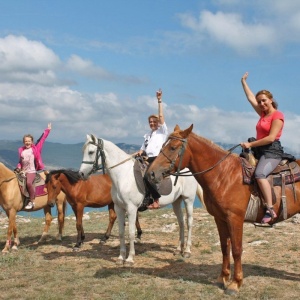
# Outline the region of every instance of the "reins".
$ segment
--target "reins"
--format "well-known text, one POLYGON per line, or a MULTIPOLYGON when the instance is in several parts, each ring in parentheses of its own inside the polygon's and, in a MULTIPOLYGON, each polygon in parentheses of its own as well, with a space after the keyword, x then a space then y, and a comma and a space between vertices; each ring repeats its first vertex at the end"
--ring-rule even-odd
POLYGON ((191 176, 200 175, 209 172, 226 159, 228 156, 232 154, 232 151, 236 148, 240 146, 240 144, 238 144, 234 146, 229 149, 227 154, 223 157, 216 163, 212 166, 205 170, 198 172, 194 173, 190 173, 190 171, 186 171, 182 172, 180 171, 183 158, 184 151, 186 150, 187 139, 180 138, 176 137, 171 137, 170 135, 169 139, 173 139, 182 141, 182 146, 178 152, 178 153, 174 160, 172 160, 163 152, 163 148, 164 146, 167 142, 163 145, 161 152, 168 160, 170 162, 169 171, 170 171, 174 168, 176 160, 179 156, 179 163, 176 172, 169 172, 169 174, 175 176, 176 178, 174 183, 174 187, 176 184, 179 176, 191 176))
POLYGON ((179 176, 192 176, 206 173, 207 172, 208 172, 214 168, 223 161, 230 155, 231 155, 233 150, 239 146, 241 145, 239 144, 238 144, 233 147, 225 151, 229 151, 229 153, 228 153, 215 164, 211 167, 205 170, 198 172, 190 174, 186 174, 186 173, 190 173, 190 171, 186 171, 178 173, 179 172, 174 173, 170 173, 170 175, 179 176), (177 174, 179 175, 174 175, 177 174))

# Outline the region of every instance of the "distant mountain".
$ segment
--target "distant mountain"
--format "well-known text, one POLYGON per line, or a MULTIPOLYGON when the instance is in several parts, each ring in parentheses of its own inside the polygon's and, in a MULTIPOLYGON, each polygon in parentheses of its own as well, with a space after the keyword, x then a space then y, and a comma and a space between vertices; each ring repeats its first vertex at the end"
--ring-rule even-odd
MULTIPOLYGON (((63 144, 59 143, 45 142, 42 155, 44 164, 48 170, 66 168, 79 169, 82 159, 82 148, 84 143, 72 144, 63 144)), ((15 168, 18 162, 18 148, 23 145, 22 141, 14 141, 0 140, 0 161, 5 164, 8 168, 13 169, 15 168)), ((140 149, 140 145, 127 144, 123 143, 117 143, 116 145, 118 146, 127 153, 133 153, 140 149)))
MULTIPOLYGON (((43 149, 43 161, 47 169, 51 170, 55 169, 66 168, 71 168, 76 170, 80 167, 82 159, 82 148, 84 143, 72 144, 63 144, 59 143, 45 142, 43 149)), ((13 169, 16 167, 18 159, 18 148, 23 145, 22 141, 16 141, 0 140, 0 161, 5 164, 8 168, 13 169)), ((140 149, 140 145, 120 143, 115 144, 126 152, 130 154, 135 152, 140 149)), ((234 146, 233 144, 217 143, 221 147, 226 150, 228 150, 234 146)), ((292 154, 298 158, 300 154, 289 150, 288 148, 285 148, 285 152, 292 154)), ((236 153, 241 153, 241 147, 237 147, 233 152, 236 153)))

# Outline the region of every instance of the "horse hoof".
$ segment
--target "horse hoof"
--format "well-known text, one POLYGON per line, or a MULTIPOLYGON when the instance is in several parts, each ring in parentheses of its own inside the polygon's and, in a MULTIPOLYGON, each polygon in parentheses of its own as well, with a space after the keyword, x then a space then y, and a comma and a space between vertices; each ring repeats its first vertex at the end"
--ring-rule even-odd
POLYGON ((134 242, 136 243, 134 244, 141 244, 141 239, 136 238, 134 242))
POLYGON ((18 251, 18 248, 16 245, 12 246, 11 250, 12 249, 14 251, 18 251))
POLYGON ((130 261, 125 261, 124 266, 127 267, 132 267, 134 264, 134 262, 130 261))
POLYGON ((124 261, 119 259, 116 261, 116 265, 121 266, 125 265, 124 264, 124 261))
POLYGON ((73 252, 78 252, 80 249, 80 247, 76 246, 73 247, 73 252))
POLYGON ((227 295, 233 296, 238 294, 238 291, 237 291, 233 289, 226 289, 224 293, 227 295))
POLYGON ((187 252, 184 252, 183 257, 186 258, 190 258, 191 257, 191 253, 187 252))
POLYGON ((173 253, 174 256, 181 255, 181 251, 177 250, 176 249, 173 253))

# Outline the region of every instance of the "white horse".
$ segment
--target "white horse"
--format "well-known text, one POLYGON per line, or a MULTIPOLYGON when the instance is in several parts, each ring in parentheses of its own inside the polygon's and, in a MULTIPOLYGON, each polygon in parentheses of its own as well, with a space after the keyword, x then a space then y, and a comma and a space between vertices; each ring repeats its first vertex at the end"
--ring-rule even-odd
MULTIPOLYGON (((92 173, 99 169, 101 164, 110 176, 112 181, 112 189, 111 191, 119 226, 120 254, 117 260, 117 264, 133 265, 134 261, 135 251, 134 245, 135 235, 135 222, 138 208, 141 206, 145 195, 139 191, 134 174, 134 165, 135 159, 130 155, 126 153, 113 143, 102 139, 98 139, 95 135, 87 135, 87 140, 83 148, 83 160, 79 172, 85 179, 92 173), (130 248, 128 256, 126 260, 125 232, 125 215, 126 211, 128 216, 130 248)), ((174 212, 177 217, 180 229, 179 236, 179 245, 175 253, 180 253, 185 257, 189 257, 191 253, 191 241, 193 217, 193 207, 196 194, 203 204, 203 194, 201 186, 197 183, 192 175, 187 177, 179 177, 176 185, 174 187, 174 177, 172 177, 172 182, 173 186, 172 191, 169 195, 160 197, 159 202, 161 207, 172 204, 174 212), (185 248, 184 223, 184 219, 181 207, 182 200, 184 202, 187 215, 187 219, 188 233, 186 246, 185 248)))

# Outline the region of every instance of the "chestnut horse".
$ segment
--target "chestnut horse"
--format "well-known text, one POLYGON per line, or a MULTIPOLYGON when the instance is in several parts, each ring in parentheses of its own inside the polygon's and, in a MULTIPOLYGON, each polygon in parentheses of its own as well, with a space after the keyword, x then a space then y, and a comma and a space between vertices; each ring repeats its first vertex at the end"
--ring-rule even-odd
MULTIPOLYGON (((9 220, 9 226, 8 226, 6 243, 4 249, 1 251, 4 253, 9 252, 10 248, 17 250, 20 243, 18 232, 16 224, 16 216, 17 212, 22 211, 30 211, 30 212, 39 210, 43 208, 45 215, 45 226, 41 237, 38 242, 41 242, 45 240, 52 220, 51 209, 47 203, 47 195, 41 196, 36 197, 35 202, 35 207, 30 210, 24 210, 24 197, 21 193, 17 179, 17 178, 14 172, 6 167, 3 163, 0 163, 0 204, 5 212, 9 220), (14 241, 11 240, 12 234, 14 235, 14 241)), ((59 232, 57 238, 61 241, 64 222, 64 217, 65 213, 66 203, 65 195, 62 193, 60 193, 55 200, 58 212, 58 216, 59 232)), ((42 172, 40 175, 44 177, 42 172)))
MULTIPOLYGON (((83 160, 79 172, 86 178, 93 172, 98 169, 101 164, 108 173, 112 181, 112 188, 111 193, 115 204, 115 208, 118 218, 120 246, 120 254, 117 260, 117 264, 133 265, 135 253, 134 242, 134 222, 138 209, 141 205, 144 198, 144 194, 139 187, 135 179, 134 170, 135 159, 110 141, 98 138, 94 135, 87 135, 87 139, 84 148, 83 160), (129 225, 129 253, 126 259, 125 231, 124 224, 126 211, 127 212, 129 225)), ((173 187, 169 194, 161 197, 159 201, 161 207, 172 204, 175 215, 176 214, 179 226, 179 244, 174 254, 179 253, 188 258, 191 254, 192 236, 193 209, 196 193, 202 202, 202 190, 200 186, 193 177, 179 178, 177 185, 173 187), (188 231, 186 244, 185 245, 184 218, 181 206, 183 201, 186 209, 188 231)), ((172 184, 175 177, 171 176, 172 184)))
MULTIPOLYGON (((62 191, 66 194, 68 202, 72 208, 76 218, 77 240, 74 250, 78 250, 85 239, 85 235, 82 223, 83 212, 85 207, 89 207, 98 208, 108 206, 109 214, 109 223, 105 234, 101 241, 105 242, 109 237, 115 221, 117 217, 114 208, 114 204, 112 201, 111 192, 111 186, 112 184, 109 176, 105 174, 99 174, 92 176, 87 180, 83 180, 77 171, 61 169, 62 170, 52 170, 47 176, 46 181, 48 192, 48 201, 49 205, 52 205, 58 194, 62 191)), ((142 231, 138 219, 138 214, 136 218, 137 239, 141 239, 142 231)))
MULTIPOLYGON (((194 125, 185 130, 181 130, 177 124, 174 130, 169 136, 159 155, 150 167, 147 173, 148 178, 154 182, 159 183, 164 176, 184 168, 188 167, 203 188, 204 199, 207 210, 214 218, 218 229, 223 257, 222 269, 217 281, 218 285, 226 289, 225 294, 236 294, 241 286, 243 280, 242 261, 241 263, 242 249, 243 225, 245 218, 253 186, 244 184, 241 163, 241 158, 226 151, 212 142, 191 132, 194 125), (234 273, 230 283, 230 253, 231 249, 234 261, 234 273)), ((293 189, 286 188, 287 215, 289 218, 300 211, 300 182, 296 182, 294 187, 296 196, 294 199, 294 193, 293 189)), ((284 220, 280 200, 278 200, 274 206, 275 211, 279 217, 272 222, 274 223, 284 220)), ((260 222, 264 214, 264 208, 261 204, 257 209, 256 219, 252 220, 254 222, 260 222)), ((277 199, 281 197, 281 188, 275 185, 274 190, 277 199)))

